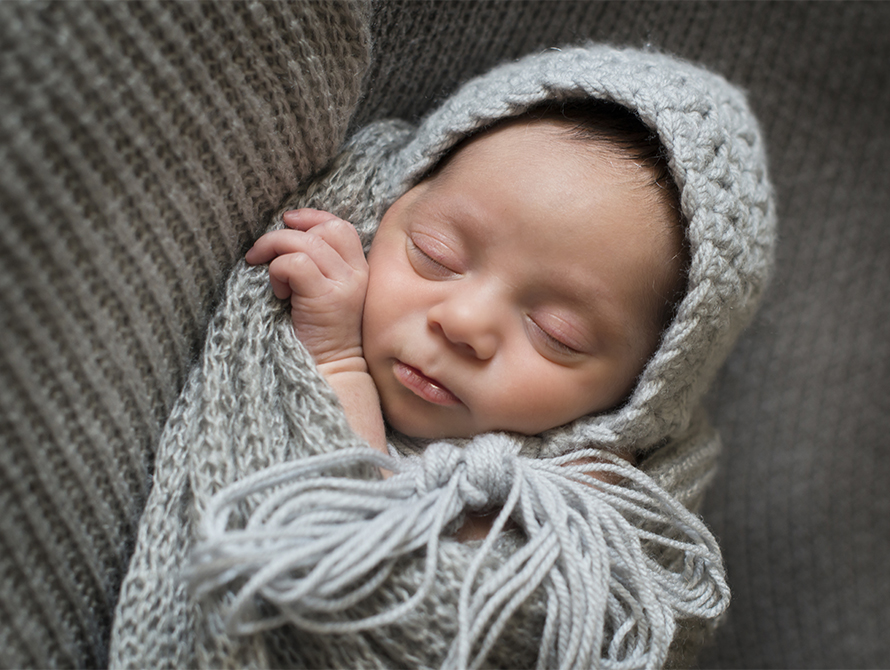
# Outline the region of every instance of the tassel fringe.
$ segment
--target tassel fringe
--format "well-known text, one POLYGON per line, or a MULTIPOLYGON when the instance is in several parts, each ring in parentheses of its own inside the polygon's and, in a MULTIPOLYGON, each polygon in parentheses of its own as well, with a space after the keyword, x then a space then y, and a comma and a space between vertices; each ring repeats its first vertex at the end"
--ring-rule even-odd
POLYGON ((458 602, 458 631, 443 668, 478 668, 516 610, 539 586, 545 590, 547 610, 537 668, 660 668, 664 663, 678 618, 714 619, 727 609, 729 598, 719 547, 703 523, 644 474, 608 452, 590 449, 547 460, 518 456, 518 445, 506 435, 492 434, 477 437, 464 449, 442 442, 430 445, 422 455, 399 459, 368 448, 348 449, 269 467, 223 489, 212 498, 204 515, 190 577, 193 594, 200 598, 224 588, 236 592, 226 618, 229 634, 251 634, 289 623, 312 634, 351 633, 392 623, 414 610, 428 594, 435 580, 440 539, 466 510, 500 509, 487 538, 481 543, 462 582, 458 602), (425 554, 424 576, 418 589, 397 606, 361 618, 353 608, 384 585, 400 558, 422 549, 425 554), (478 575, 508 519, 520 527, 528 540, 486 580, 478 575), (363 463, 393 471, 388 479, 365 481, 330 474, 363 463), (254 505, 243 528, 231 527, 232 515, 254 505), (607 483, 587 473, 596 473, 620 484, 607 483))

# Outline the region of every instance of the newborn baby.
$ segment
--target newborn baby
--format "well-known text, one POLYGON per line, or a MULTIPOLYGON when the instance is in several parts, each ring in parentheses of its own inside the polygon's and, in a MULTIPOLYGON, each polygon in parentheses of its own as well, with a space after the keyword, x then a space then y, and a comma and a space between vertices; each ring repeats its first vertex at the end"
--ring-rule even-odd
POLYGON ((659 142, 631 112, 611 103, 549 105, 501 122, 465 140, 426 177, 396 201, 384 214, 366 262, 358 235, 351 225, 321 210, 300 210, 284 213, 285 229, 264 234, 246 256, 251 264, 270 262, 269 272, 276 296, 290 299, 293 327, 338 395, 352 425, 373 447, 386 451, 382 416, 398 432, 421 438, 468 437, 493 430, 537 434, 589 414, 610 410, 626 397, 653 351, 684 283, 684 244, 677 190, 667 170, 659 142))

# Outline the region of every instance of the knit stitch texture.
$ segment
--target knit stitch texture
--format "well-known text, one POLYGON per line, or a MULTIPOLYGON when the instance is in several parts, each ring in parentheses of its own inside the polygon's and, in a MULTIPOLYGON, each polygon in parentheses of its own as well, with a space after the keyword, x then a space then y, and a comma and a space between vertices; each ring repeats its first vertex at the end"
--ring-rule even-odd
POLYGON ((103 667, 107 662, 109 631, 119 588, 132 552, 140 515, 150 488, 158 438, 199 348, 222 281, 245 244, 296 186, 327 164, 341 144, 369 62, 368 11, 361 3, 10 2, 0 5, 0 503, 0 667, 103 667))

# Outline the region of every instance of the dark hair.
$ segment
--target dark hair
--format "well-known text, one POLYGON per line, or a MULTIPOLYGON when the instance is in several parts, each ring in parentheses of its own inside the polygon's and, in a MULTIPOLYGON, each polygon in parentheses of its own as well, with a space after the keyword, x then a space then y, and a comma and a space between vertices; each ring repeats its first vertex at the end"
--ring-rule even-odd
POLYGON ((585 143, 607 147, 622 157, 646 169, 657 197, 664 204, 676 212, 676 224, 685 228, 681 211, 679 189, 669 168, 667 154, 657 134, 645 125, 638 115, 622 105, 609 101, 585 98, 586 99, 550 100, 539 103, 517 115, 502 118, 467 135, 446 151, 433 167, 421 176, 420 180, 428 178, 443 170, 453 156, 472 139, 505 123, 525 119, 533 121, 553 120, 564 124, 566 137, 585 143))
POLYGON ((551 100, 535 105, 516 118, 559 121, 564 125, 566 136, 579 141, 607 147, 622 157, 646 169, 659 200, 676 212, 677 224, 683 226, 679 189, 669 168, 667 154, 656 132, 647 127, 637 114, 622 105, 610 101, 591 99, 568 100, 562 101, 551 100))

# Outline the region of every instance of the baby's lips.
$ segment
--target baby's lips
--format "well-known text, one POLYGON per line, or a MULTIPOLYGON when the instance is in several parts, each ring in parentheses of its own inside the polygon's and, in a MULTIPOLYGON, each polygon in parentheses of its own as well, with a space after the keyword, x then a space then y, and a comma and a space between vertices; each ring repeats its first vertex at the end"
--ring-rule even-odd
POLYGON ((446 386, 436 379, 428 377, 421 371, 398 360, 393 371, 401 384, 426 401, 439 405, 450 406, 463 404, 461 400, 450 391, 446 386))

